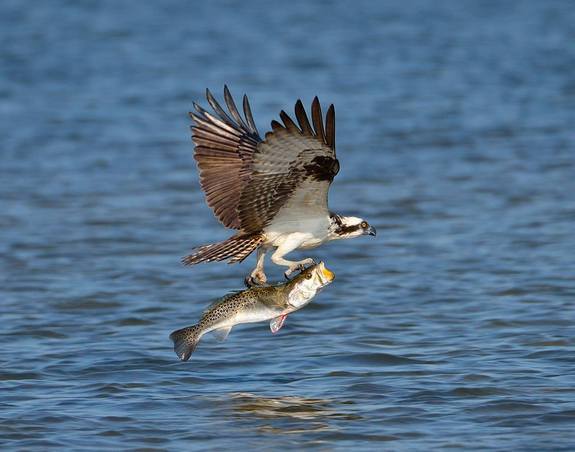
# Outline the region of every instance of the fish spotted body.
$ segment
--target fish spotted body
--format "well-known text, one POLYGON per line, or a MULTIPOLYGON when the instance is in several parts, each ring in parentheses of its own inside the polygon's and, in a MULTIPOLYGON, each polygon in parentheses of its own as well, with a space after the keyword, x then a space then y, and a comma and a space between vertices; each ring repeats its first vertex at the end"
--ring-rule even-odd
POLYGON ((216 302, 205 311, 199 323, 173 332, 169 337, 174 343, 174 350, 181 360, 187 361, 195 349, 202 335, 214 330, 221 340, 226 338, 233 326, 244 323, 252 323, 271 320, 270 325, 272 333, 276 333, 282 327, 287 315, 307 305, 321 289, 332 282, 335 275, 321 262, 304 270, 291 280, 286 283, 272 286, 256 287, 228 295, 216 302))

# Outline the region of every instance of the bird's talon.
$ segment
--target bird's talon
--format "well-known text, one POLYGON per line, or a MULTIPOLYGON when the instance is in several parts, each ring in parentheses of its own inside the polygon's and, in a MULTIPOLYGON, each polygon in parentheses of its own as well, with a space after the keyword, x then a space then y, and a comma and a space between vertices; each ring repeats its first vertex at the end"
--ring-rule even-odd
POLYGON ((255 274, 251 274, 247 276, 244 280, 246 286, 249 288, 256 286, 265 286, 267 281, 266 275, 261 273, 257 273, 255 274))

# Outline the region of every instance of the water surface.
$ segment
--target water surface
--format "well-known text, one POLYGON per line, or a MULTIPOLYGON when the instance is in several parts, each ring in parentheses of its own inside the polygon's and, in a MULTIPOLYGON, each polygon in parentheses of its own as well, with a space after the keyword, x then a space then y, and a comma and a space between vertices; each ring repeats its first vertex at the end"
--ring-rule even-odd
MULTIPOLYGON (((575 278, 575 45, 575 8, 571 2, 293 2, 276 6, 265 2, 59 2, 3 1, 0 7, 1 66, 0 77, 0 322, 0 444, 5 448, 28 450, 133 448, 150 450, 313 447, 323 450, 415 450, 457 448, 516 450, 572 450, 575 443, 575 278), (205 338, 189 363, 178 362, 167 337, 172 330, 195 322, 209 301, 239 286, 255 261, 181 268, 178 260, 194 246, 228 237, 204 203, 194 166, 186 113, 207 87, 220 94, 225 82, 238 97, 247 91, 262 135, 282 108, 291 111, 297 97, 309 104, 314 95, 337 105, 337 152, 342 166, 329 199, 335 212, 363 216, 378 229, 378 236, 331 244, 310 253, 326 261, 338 277, 311 305, 289 317, 281 333, 272 337, 266 324, 237 326, 224 344, 205 338)), ((279 280, 281 270, 269 267, 269 275, 279 280)))

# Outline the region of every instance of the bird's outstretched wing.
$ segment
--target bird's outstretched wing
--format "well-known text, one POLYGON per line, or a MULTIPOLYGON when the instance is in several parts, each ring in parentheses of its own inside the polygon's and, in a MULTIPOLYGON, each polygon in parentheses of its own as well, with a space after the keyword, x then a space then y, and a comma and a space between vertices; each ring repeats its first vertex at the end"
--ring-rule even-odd
POLYGON ((283 124, 272 120, 272 132, 267 133, 264 140, 257 145, 257 150, 252 156, 252 175, 242 191, 238 208, 241 227, 242 231, 251 232, 260 231, 267 226, 276 218, 289 222, 298 222, 310 216, 329 215, 327 204, 327 197, 330 184, 339 170, 339 164, 335 154, 335 111, 333 105, 328 108, 324 125, 319 99, 315 97, 312 103, 312 125, 310 123, 302 103, 298 100, 295 106, 295 114, 298 125, 283 111, 279 114, 283 124))
POLYGON ((198 166, 201 186, 206 196, 207 203, 214 212, 215 216, 227 227, 235 229, 241 229, 241 223, 239 215, 239 204, 242 191, 250 179, 252 163, 252 156, 261 140, 255 125, 247 97, 243 98, 244 119, 239 113, 227 86, 224 89, 224 97, 229 113, 225 112, 212 95, 208 89, 205 96, 214 111, 215 115, 206 111, 198 105, 194 104, 196 112, 189 114, 196 123, 192 128, 192 138, 195 145, 194 157, 198 166))
POLYGON ((199 169, 201 186, 205 193, 207 202, 216 216, 226 227, 238 229, 245 233, 259 232, 279 215, 286 221, 299 221, 307 216, 328 215, 327 196, 330 183, 339 170, 339 164, 335 155, 335 111, 332 104, 329 108, 324 122, 319 101, 316 96, 312 103, 312 122, 311 125, 302 103, 298 100, 295 106, 296 123, 283 111, 279 114, 283 124, 272 120, 272 131, 267 133, 263 142, 260 138, 253 119, 247 96, 243 98, 244 118, 239 114, 228 88, 224 86, 224 97, 229 113, 222 108, 208 90, 206 94, 208 101, 214 111, 213 115, 194 103, 196 112, 190 114, 196 124, 192 128, 192 138, 195 144, 195 157, 199 169))

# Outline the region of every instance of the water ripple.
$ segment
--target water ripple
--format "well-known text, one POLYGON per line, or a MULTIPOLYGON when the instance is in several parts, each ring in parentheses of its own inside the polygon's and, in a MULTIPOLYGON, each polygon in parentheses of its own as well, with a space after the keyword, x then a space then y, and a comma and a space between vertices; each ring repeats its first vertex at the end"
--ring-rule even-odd
MULTIPOLYGON (((5 450, 272 450, 446 450, 572 450, 575 440, 574 337, 574 198, 575 8, 571 2, 400 2, 288 2, 278 9, 260 0, 249 2, 138 2, 37 2, 30 9, 15 0, 0 1, 1 74, 0 81, 0 319, 0 442, 5 450), (206 337, 188 363, 178 362, 167 334, 194 321, 214 298, 240 287, 254 260, 238 265, 180 266, 180 258, 195 246, 226 238, 199 191, 186 114, 209 86, 218 97, 225 82, 239 99, 247 91, 261 133, 282 108, 290 112, 297 97, 308 104, 315 95, 337 107, 338 158, 342 168, 330 192, 330 207, 337 212, 364 217, 378 229, 378 238, 359 238, 308 251, 311 256, 327 261, 338 278, 305 309, 293 314, 277 336, 264 324, 238 326, 223 344, 206 337)), ((268 264, 269 277, 281 280, 281 270, 268 264)))

